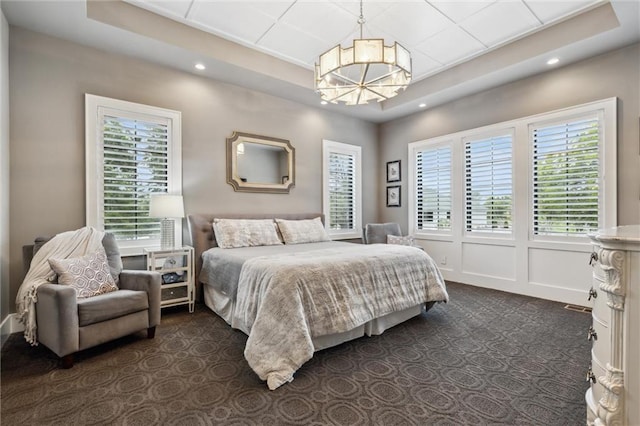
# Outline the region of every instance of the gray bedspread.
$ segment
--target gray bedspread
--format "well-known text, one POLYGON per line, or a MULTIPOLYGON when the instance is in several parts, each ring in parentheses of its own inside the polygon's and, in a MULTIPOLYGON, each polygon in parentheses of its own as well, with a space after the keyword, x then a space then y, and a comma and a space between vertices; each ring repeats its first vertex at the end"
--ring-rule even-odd
POLYGON ((367 245, 341 244, 332 248, 259 257, 246 260, 242 264, 237 291, 234 318, 249 334, 245 349, 245 358, 260 378, 267 381, 269 389, 274 389, 292 380, 294 372, 314 355, 312 337, 347 331, 381 316, 430 301, 448 301, 444 280, 432 259, 423 251, 414 247, 380 244, 367 245))
POLYGON ((200 281, 211 286, 215 289, 231 299, 235 300, 236 292, 241 270, 244 263, 250 259, 263 256, 278 255, 292 253, 298 253, 304 251, 313 251, 323 249, 337 249, 341 247, 348 247, 354 244, 345 242, 335 241, 289 245, 260 246, 225 249, 218 247, 211 248, 202 254, 203 264, 199 277, 200 281))

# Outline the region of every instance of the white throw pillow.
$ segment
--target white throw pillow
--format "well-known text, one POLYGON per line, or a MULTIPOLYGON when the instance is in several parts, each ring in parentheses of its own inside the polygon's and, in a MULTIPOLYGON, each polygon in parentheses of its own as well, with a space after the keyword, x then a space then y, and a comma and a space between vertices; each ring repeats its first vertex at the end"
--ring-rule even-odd
POLYGON ((414 237, 409 235, 407 236, 401 236, 387 235, 387 244, 404 245, 409 246, 413 246, 414 244, 414 237))
POLYGON ((78 298, 86 298, 118 290, 114 280, 111 274, 104 248, 95 252, 87 254, 81 257, 64 259, 58 259, 52 258, 48 260, 51 267, 58 276, 58 283, 62 285, 69 285, 75 289, 78 298))
POLYGON ((235 248, 255 246, 265 246, 282 244, 276 230, 276 226, 272 219, 227 219, 215 218, 213 222, 213 228, 218 246, 222 248, 235 248))
POLYGON ((306 220, 295 220, 275 219, 285 244, 294 244, 331 241, 323 225, 320 217, 306 220))

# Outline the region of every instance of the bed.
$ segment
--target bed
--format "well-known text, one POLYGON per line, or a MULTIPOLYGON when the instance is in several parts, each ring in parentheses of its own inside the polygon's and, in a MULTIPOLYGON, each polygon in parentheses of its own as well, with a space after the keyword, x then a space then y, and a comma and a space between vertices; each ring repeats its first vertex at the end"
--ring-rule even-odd
POLYGON ((244 354, 250 366, 271 390, 291 381, 296 370, 312 357, 314 352, 364 336, 376 335, 421 313, 427 304, 448 301, 444 280, 430 256, 418 247, 381 244, 364 245, 329 240, 322 225, 322 214, 237 215, 192 214, 187 217, 196 259, 196 297, 234 328, 248 335, 244 354))

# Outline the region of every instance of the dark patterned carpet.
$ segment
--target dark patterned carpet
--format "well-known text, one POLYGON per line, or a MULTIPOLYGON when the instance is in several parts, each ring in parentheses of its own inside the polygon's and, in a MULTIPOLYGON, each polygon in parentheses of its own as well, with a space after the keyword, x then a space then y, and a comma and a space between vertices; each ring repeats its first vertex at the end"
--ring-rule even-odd
POLYGON ((145 332, 78 354, 75 367, 68 370, 57 369, 57 358, 44 347, 30 348, 19 333, 11 336, 3 348, 1 359, 1 425, 72 425, 108 424, 119 425, 413 425, 581 425, 585 424, 584 377, 589 361, 589 344, 586 338, 590 315, 563 309, 562 304, 452 283, 448 287, 452 302, 435 306, 432 310, 373 338, 362 338, 318 353, 296 373, 294 381, 272 392, 252 372, 242 357, 246 336, 230 327, 202 305, 192 315, 182 308, 165 311, 155 339, 147 341, 145 332))

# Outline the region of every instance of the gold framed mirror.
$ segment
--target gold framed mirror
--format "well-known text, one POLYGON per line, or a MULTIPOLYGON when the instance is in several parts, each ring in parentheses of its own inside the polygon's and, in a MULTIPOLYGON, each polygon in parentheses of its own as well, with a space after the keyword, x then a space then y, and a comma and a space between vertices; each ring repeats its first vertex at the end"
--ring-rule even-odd
POLYGON ((295 187, 295 150, 288 140, 281 139, 234 131, 230 138, 226 138, 227 170, 227 181, 236 191, 243 192, 278 193, 289 193, 291 188, 295 187))

